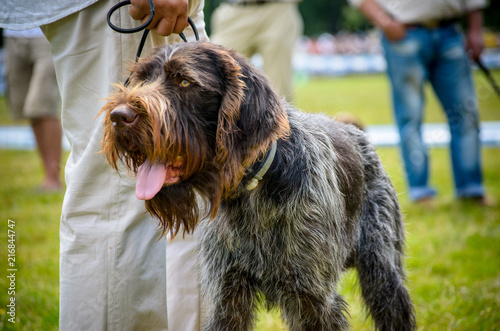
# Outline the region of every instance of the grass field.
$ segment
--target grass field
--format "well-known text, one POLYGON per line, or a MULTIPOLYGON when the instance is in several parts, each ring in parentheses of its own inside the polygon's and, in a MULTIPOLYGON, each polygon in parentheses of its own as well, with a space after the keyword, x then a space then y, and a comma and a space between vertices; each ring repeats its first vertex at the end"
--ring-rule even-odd
MULTIPOLYGON (((378 148, 379 154, 396 187, 406 217, 408 284, 415 306, 420 330, 500 330, 500 206, 484 208, 454 200, 448 149, 431 149, 432 183, 440 190, 435 206, 423 208, 409 203, 397 148, 378 148)), ((34 190, 43 177, 36 151, 0 151, 0 330, 58 330, 58 255, 59 251, 58 232, 62 194, 43 195, 34 190), (9 282, 7 277, 8 219, 15 221, 16 243, 16 324, 8 322, 7 308, 9 282)), ((384 76, 376 75, 308 80, 297 85, 296 105, 303 109, 328 113, 347 112, 354 114, 366 125, 392 123, 388 87, 384 76)), ((350 304, 352 330, 372 329, 371 322, 366 320, 357 286, 355 273, 350 272, 343 279, 340 290, 350 304)), ((500 203, 500 149, 483 149, 485 185, 490 196, 500 203)), ((487 121, 500 120, 500 99, 492 93, 483 77, 477 74, 476 78, 482 119, 487 121)), ((257 330, 263 331, 286 330, 276 312, 260 314, 257 330)), ((426 122, 440 122, 444 120, 435 99, 429 94, 426 122)), ((0 124, 10 124, 2 100, 0 100, 0 124)), ((500 71, 495 71, 496 79, 500 82, 500 71)))

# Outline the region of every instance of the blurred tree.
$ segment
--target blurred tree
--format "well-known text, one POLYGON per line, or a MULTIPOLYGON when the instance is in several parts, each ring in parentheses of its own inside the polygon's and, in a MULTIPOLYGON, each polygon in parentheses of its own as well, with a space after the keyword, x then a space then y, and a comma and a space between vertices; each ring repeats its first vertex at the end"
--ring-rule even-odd
POLYGON ((342 29, 343 25, 342 8, 348 5, 345 0, 304 0, 298 5, 304 21, 304 34, 308 36, 316 36, 322 33, 327 32, 333 33, 342 29))
POLYGON ((484 25, 488 28, 495 31, 499 31, 500 29, 500 1, 498 0, 490 0, 490 3, 488 7, 484 12, 484 25))
POLYGON ((205 0, 204 11, 205 20, 206 24, 206 30, 209 36, 210 36, 211 32, 211 17, 213 12, 222 1, 223 0, 205 0))
POLYGON ((358 9, 351 6, 344 6, 342 9, 342 29, 351 32, 368 29, 372 27, 372 25, 358 9))

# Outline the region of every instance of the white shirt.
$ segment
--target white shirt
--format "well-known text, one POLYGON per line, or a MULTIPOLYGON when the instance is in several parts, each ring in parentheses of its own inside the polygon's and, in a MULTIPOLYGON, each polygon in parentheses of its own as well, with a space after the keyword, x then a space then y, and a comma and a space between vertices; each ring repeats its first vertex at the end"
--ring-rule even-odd
POLYGON ((99 0, 79 0, 81 1, 70 0, 0 0, 0 27, 7 28, 13 30, 25 30, 51 23, 83 9, 98 1, 99 0))
POLYGON ((41 38, 41 37, 45 38, 44 34, 40 28, 34 28, 32 29, 24 30, 20 31, 3 29, 3 36, 7 37, 18 38, 41 38))
MULTIPOLYGON (((404 23, 409 23, 422 22, 430 20, 453 18, 457 18, 470 11, 483 8, 487 6, 487 0, 375 0, 384 10, 398 21, 404 23)), ((348 0, 353 5, 358 7, 366 0, 348 0)))

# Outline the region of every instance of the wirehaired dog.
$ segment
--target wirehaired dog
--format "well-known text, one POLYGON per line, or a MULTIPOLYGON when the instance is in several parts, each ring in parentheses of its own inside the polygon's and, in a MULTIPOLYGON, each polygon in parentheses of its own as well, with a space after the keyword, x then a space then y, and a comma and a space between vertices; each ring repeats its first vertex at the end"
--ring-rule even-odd
POLYGON ((110 164, 117 169, 121 160, 137 177, 136 196, 145 201, 147 210, 159 219, 161 229, 176 234, 180 231, 191 232, 199 225, 201 283, 209 314, 205 330, 248 330, 252 328, 257 304, 262 300, 267 307, 278 307, 290 330, 343 330, 348 328, 347 304, 336 291, 342 274, 349 266, 357 268, 362 295, 378 330, 413 330, 416 325, 412 303, 404 283, 403 255, 404 239, 403 223, 396 195, 376 153, 362 131, 324 116, 303 113, 282 101, 270 87, 265 77, 238 53, 207 43, 188 43, 158 48, 134 65, 128 86, 120 85, 101 111, 104 116, 103 150, 110 164))

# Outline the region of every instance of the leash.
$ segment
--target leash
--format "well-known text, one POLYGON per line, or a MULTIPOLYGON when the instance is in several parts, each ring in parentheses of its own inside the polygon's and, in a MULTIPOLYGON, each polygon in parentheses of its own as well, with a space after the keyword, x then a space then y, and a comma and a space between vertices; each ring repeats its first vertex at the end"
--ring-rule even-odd
MULTIPOLYGON (((136 33, 144 30, 142 37, 137 50, 135 61, 136 63, 139 59, 145 44, 148 35, 150 30, 146 28, 151 24, 155 13, 155 8, 152 0, 148 0, 149 7, 150 11, 150 15, 148 20, 143 24, 137 27, 133 28, 126 29, 119 27, 115 25, 111 22, 111 17, 114 12, 120 8, 127 5, 131 4, 131 0, 127 0, 118 3, 111 8, 108 12, 107 17, 107 22, 111 29, 115 31, 120 33, 127 34, 136 33)), ((199 41, 199 35, 196 27, 194 23, 190 17, 188 17, 188 22, 193 30, 196 40, 199 41)), ((184 34, 180 33, 179 35, 184 42, 188 42, 188 41, 184 34)), ((128 86, 130 76, 125 82, 125 86, 128 86)))
POLYGON ((499 96, 500 98, 500 89, 493 77, 490 70, 488 69, 480 59, 477 59, 475 62, 484 74, 495 92, 496 92, 497 96, 499 96))

